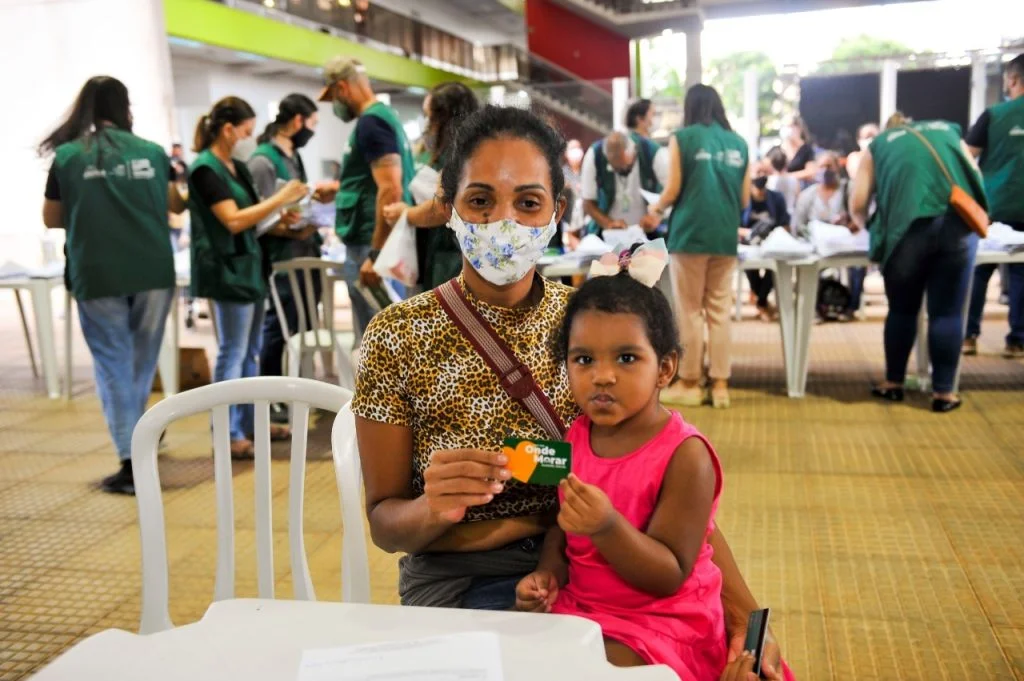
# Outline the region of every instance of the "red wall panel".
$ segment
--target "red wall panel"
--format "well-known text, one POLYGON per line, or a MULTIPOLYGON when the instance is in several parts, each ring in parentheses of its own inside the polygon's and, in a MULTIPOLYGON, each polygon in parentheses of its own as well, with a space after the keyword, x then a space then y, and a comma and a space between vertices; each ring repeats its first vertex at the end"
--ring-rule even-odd
MULTIPOLYGON (((556 4, 550 0, 526 0, 527 41, 530 52, 559 66, 584 79, 598 81, 609 81, 614 77, 630 77, 630 42, 628 38, 607 29, 556 4)), ((600 86, 610 90, 610 82, 600 82, 600 86)))

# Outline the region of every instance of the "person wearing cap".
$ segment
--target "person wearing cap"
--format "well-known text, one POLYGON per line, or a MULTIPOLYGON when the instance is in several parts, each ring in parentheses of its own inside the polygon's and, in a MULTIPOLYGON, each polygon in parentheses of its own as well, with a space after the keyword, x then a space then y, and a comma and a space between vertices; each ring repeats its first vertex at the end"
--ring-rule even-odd
POLYGON ((355 346, 359 345, 363 333, 374 312, 355 288, 358 284, 379 285, 380 279, 373 269, 374 262, 391 229, 384 218, 383 207, 399 201, 413 202, 408 187, 414 175, 413 155, 401 123, 395 111, 376 98, 363 66, 358 60, 337 56, 326 64, 324 71, 326 85, 319 101, 333 101, 334 114, 346 123, 358 119, 351 133, 342 162, 339 190, 336 197, 336 232, 346 247, 346 259, 342 269, 352 303, 355 346))

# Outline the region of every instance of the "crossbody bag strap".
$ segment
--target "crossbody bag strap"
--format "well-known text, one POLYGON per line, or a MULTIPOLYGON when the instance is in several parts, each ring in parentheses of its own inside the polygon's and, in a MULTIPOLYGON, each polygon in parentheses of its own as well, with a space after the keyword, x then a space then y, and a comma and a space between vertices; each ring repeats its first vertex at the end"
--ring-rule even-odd
POLYGON ((522 405, 538 422, 552 439, 559 440, 564 437, 566 426, 533 377, 528 367, 520 361, 509 346, 501 339, 490 325, 469 302, 457 281, 453 279, 434 289, 434 295, 448 316, 485 362, 498 377, 501 386, 507 394, 522 405))
POLYGON ((951 174, 934 147, 923 134, 909 126, 905 126, 905 129, 912 134, 927 148, 934 158, 938 166, 949 182, 951 187, 957 186, 951 174))

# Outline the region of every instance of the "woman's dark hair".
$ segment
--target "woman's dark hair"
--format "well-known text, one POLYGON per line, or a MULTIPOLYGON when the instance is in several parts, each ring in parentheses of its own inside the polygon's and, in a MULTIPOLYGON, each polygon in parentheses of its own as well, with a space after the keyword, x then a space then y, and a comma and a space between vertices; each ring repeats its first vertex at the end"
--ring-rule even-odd
POLYGON ((727 119, 722 101, 718 93, 713 87, 702 84, 698 84, 691 87, 686 94, 684 105, 684 127, 697 124, 708 125, 716 122, 725 129, 731 131, 732 129, 727 119))
POLYGON ((651 108, 652 100, 643 98, 635 101, 628 108, 626 114, 626 124, 627 128, 632 129, 636 128, 640 120, 646 116, 651 108))
POLYGON ((127 87, 120 81, 110 76, 95 76, 86 81, 79 93, 65 121, 46 137, 40 144, 38 149, 41 156, 50 154, 63 144, 79 139, 89 139, 102 134, 107 124, 111 124, 119 129, 132 132, 132 119, 127 87))
POLYGON ((292 93, 280 101, 276 118, 268 124, 261 135, 257 139, 257 143, 262 144, 268 142, 277 134, 279 130, 292 120, 297 115, 301 116, 304 120, 318 111, 317 105, 307 96, 297 93, 292 93))
MULTIPOLYGON (((558 364, 567 361, 570 334, 573 321, 578 314, 587 311, 597 311, 615 314, 634 314, 643 321, 650 342, 660 360, 672 352, 682 355, 682 349, 679 343, 679 333, 671 306, 664 294, 656 287, 649 287, 632 278, 626 271, 613 276, 602 276, 593 278, 584 283, 572 297, 568 304, 554 342, 553 353, 558 364)), ((639 245, 629 249, 635 252, 639 245)))
POLYGON ((766 157, 777 172, 784 172, 789 163, 787 155, 780 145, 777 145, 770 148, 766 154, 766 157))
POLYGON ((446 160, 441 176, 442 200, 448 204, 453 204, 466 163, 480 144, 487 140, 510 139, 524 139, 534 144, 546 158, 550 172, 552 198, 557 201, 564 187, 564 177, 562 169, 562 160, 565 149, 565 141, 559 133, 536 115, 524 109, 487 105, 461 122, 452 144, 447 151, 446 160))
POLYGON ((243 99, 233 96, 228 96, 218 101, 208 114, 204 114, 198 121, 194 136, 193 149, 197 153, 205 150, 212 145, 226 124, 239 125, 245 121, 255 118, 255 113, 251 106, 243 99))
POLYGON ((461 82, 441 83, 430 91, 430 100, 428 108, 430 125, 436 132, 436 142, 432 154, 432 163, 443 157, 453 140, 457 127, 479 109, 479 102, 470 88, 461 82))

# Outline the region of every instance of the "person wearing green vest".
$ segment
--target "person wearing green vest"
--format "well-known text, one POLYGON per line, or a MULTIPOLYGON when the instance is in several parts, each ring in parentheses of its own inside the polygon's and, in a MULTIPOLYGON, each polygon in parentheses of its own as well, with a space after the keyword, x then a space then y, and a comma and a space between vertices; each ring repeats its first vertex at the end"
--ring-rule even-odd
MULTIPOLYGON (((277 116, 268 125, 258 140, 259 144, 247 164, 257 192, 262 199, 269 198, 275 194, 279 184, 294 180, 306 183, 308 179, 300 152, 313 136, 318 120, 317 104, 304 95, 296 93, 287 96, 279 102, 277 116)), ((271 264, 302 257, 320 258, 323 241, 315 226, 309 226, 288 236, 263 235, 259 240, 261 248, 271 264)), ((283 354, 286 341, 276 307, 269 305, 263 324, 263 335, 260 359, 260 373, 264 376, 281 376, 283 354)), ((272 278, 271 285, 275 285, 289 331, 296 334, 298 327, 298 305, 305 306, 304 282, 300 281, 300 300, 294 298, 291 286, 285 273, 272 278)), ((315 307, 321 300, 322 283, 317 272, 311 279, 315 307)), ((287 405, 274 405, 274 420, 287 421, 287 405)), ((322 196, 319 191, 314 198, 322 196)))
POLYGON ((650 232, 657 228, 659 221, 647 212, 647 203, 641 190, 659 194, 668 176, 669 152, 648 140, 641 138, 639 144, 629 133, 616 131, 593 144, 584 156, 581 171, 581 189, 584 211, 590 221, 586 228, 587 233, 600 235, 604 230, 623 229, 632 225, 640 225, 650 232))
POLYGON ((122 466, 118 472, 102 480, 101 487, 105 492, 135 494, 131 461, 131 436, 150 396, 163 334, 175 289, 175 273, 167 212, 181 213, 186 207, 170 177, 170 160, 160 145, 134 135, 127 87, 115 78, 100 75, 85 82, 67 119, 40 144, 40 155, 54 157, 46 185, 42 219, 47 227, 66 229, 66 284, 77 301, 82 332, 94 361, 96 383, 105 419, 122 466))
MULTIPOLYGON (((258 375, 268 269, 257 236, 257 231, 284 237, 294 235, 289 226, 298 222, 300 216, 282 209, 306 197, 307 186, 294 178, 269 198, 261 201, 245 163, 233 157, 240 142, 251 137, 256 115, 250 105, 240 98, 229 96, 217 102, 209 113, 200 118, 195 132, 194 149, 198 156, 191 166, 188 180, 191 227, 192 295, 212 300, 219 339, 214 381, 220 381, 258 375)), ((231 409, 231 454, 233 458, 249 458, 253 453, 254 414, 252 405, 233 405, 231 409)), ((286 426, 272 425, 271 438, 279 439, 289 436, 286 426)))
MULTIPOLYGON (((989 202, 991 221, 1006 224, 1017 231, 1024 231, 1024 53, 1009 61, 1004 71, 1004 93, 1008 99, 984 112, 967 134, 966 141, 973 155, 980 158, 980 166, 989 202)), ((1004 271, 1009 277, 1009 320, 1010 331, 1005 340, 1004 357, 1014 359, 1024 358, 1024 264, 1010 264, 1004 271)), ((977 354, 977 343, 990 278, 996 269, 996 265, 982 265, 975 268, 964 349, 964 354, 977 354)))
POLYGON ((709 376, 711 380, 710 401, 715 408, 729 407, 728 381, 731 371, 731 321, 732 285, 742 213, 750 203, 751 187, 747 144, 729 125, 720 96, 714 88, 699 83, 688 90, 684 104, 684 126, 670 137, 670 168, 665 190, 650 210, 656 217, 671 206, 667 243, 671 255, 670 266, 685 353, 681 365, 681 381, 662 395, 670 401, 687 406, 697 406, 705 403, 706 397, 700 386, 704 368, 704 325, 706 320, 708 335, 709 376))
POLYGON ((870 229, 870 259, 880 265, 889 307, 884 329, 886 379, 871 390, 875 397, 894 402, 903 401, 907 362, 915 342, 919 312, 927 293, 928 343, 932 363, 933 411, 941 413, 954 410, 962 404, 953 391, 963 336, 963 309, 973 269, 978 238, 950 206, 950 183, 933 153, 937 154, 953 181, 983 207, 988 206, 982 181, 957 124, 944 121, 911 122, 898 112, 887 121, 884 132, 875 138, 863 155, 850 201, 853 218, 860 227, 870 229), (877 207, 869 221, 868 208, 873 195, 877 207))
MULTIPOLYGON (((455 235, 447 226, 448 215, 436 198, 436 192, 428 198, 414 196, 418 203, 411 207, 403 202, 392 203, 384 208, 385 218, 392 227, 405 212, 409 224, 417 229, 418 262, 420 269, 420 283, 425 290, 430 290, 458 276, 463 267, 463 257, 455 235)), ((427 122, 423 137, 424 146, 429 152, 427 171, 420 170, 437 176, 436 191, 440 188, 440 174, 454 139, 457 126, 479 109, 479 101, 466 84, 451 82, 435 86, 425 98, 423 107, 427 122)), ((415 185, 421 184, 417 178, 415 185)))
POLYGON ((358 289, 359 285, 374 286, 382 282, 372 267, 391 230, 383 216, 383 207, 398 201, 412 203, 408 188, 415 171, 412 151, 396 112, 375 97, 364 65, 357 60, 339 56, 330 60, 324 67, 325 86, 319 101, 332 101, 335 115, 346 123, 358 119, 349 137, 347 150, 343 156, 339 190, 336 197, 337 212, 335 230, 347 250, 342 273, 348 287, 352 307, 355 345, 359 345, 364 331, 374 312, 358 289))

